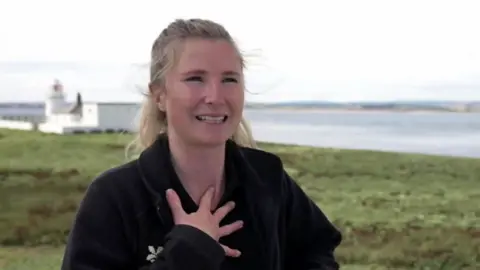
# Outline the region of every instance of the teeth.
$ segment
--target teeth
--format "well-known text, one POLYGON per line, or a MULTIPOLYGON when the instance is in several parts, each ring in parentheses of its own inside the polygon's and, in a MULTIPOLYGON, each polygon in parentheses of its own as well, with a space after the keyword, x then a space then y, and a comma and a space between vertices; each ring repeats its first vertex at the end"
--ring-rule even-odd
POLYGON ((196 118, 201 121, 203 122, 214 123, 223 123, 226 119, 228 117, 224 116, 197 116, 196 118))

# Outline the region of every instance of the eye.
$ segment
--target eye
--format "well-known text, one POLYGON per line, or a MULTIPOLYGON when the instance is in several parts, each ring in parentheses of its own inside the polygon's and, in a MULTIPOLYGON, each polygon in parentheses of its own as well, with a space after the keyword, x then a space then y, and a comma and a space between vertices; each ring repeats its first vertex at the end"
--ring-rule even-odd
POLYGON ((228 83, 238 83, 238 80, 235 78, 231 77, 229 78, 225 78, 224 77, 223 82, 228 83))
POLYGON ((188 82, 192 81, 203 82, 203 78, 200 76, 191 76, 193 77, 189 77, 184 80, 188 82))

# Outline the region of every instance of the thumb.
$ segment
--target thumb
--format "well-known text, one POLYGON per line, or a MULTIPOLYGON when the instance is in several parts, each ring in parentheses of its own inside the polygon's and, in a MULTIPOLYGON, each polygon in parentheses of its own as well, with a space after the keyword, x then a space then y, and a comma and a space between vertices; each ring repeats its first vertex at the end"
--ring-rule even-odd
POLYGON ((185 214, 180 199, 176 193, 173 189, 168 189, 166 192, 166 198, 173 215, 174 221, 177 221, 181 216, 185 214))

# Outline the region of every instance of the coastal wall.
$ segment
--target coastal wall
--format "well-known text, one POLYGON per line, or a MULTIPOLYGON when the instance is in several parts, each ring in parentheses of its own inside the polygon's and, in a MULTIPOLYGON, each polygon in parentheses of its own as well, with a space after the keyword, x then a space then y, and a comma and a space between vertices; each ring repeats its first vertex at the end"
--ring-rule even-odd
POLYGON ((18 121, 10 120, 0 119, 0 128, 12 129, 21 130, 35 130, 37 126, 36 124, 30 122, 18 121))

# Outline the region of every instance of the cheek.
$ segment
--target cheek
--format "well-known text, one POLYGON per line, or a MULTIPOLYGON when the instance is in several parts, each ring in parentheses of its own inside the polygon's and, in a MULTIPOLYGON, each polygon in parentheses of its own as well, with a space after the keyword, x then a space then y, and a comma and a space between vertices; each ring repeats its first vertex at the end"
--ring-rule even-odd
POLYGON ((244 91, 243 89, 239 87, 238 89, 230 89, 229 93, 228 98, 233 105, 237 108, 238 107, 243 107, 244 101, 244 91))
POLYGON ((193 93, 195 93, 194 89, 192 89, 184 84, 177 84, 172 86, 169 90, 165 98, 167 111, 167 115, 169 111, 171 115, 187 114, 190 110, 194 108, 196 103, 198 99, 193 93))

